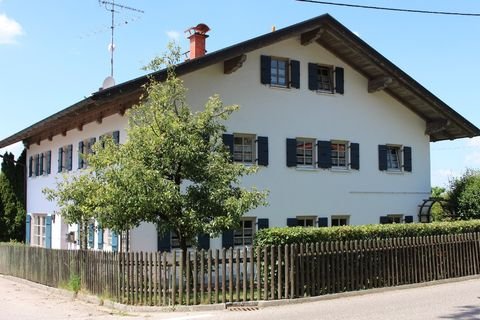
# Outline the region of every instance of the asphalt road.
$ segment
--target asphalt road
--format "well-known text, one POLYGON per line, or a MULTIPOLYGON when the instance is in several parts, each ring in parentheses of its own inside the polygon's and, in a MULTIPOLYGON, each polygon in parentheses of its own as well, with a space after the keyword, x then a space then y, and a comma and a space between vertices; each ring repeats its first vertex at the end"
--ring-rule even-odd
POLYGON ((470 280, 424 287, 389 291, 308 303, 272 307, 251 311, 213 311, 207 312, 137 313, 117 311, 61 296, 0 276, 0 319, 39 319, 113 319, 162 319, 177 320, 200 319, 226 320, 235 319, 270 319, 274 320, 293 319, 322 319, 335 320, 340 319, 371 320, 384 319, 393 320, 397 319, 420 320, 441 319, 480 320, 480 279, 470 280))

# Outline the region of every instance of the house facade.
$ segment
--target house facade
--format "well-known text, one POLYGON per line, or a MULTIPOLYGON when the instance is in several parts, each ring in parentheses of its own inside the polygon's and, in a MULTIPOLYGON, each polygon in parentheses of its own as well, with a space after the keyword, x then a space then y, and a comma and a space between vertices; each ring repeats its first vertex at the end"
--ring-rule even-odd
MULTIPOLYGON (((225 104, 237 104, 241 107, 226 123, 224 142, 231 152, 234 160, 248 165, 257 164, 260 168, 258 173, 243 180, 244 185, 269 190, 268 206, 255 209, 247 214, 238 229, 226 232, 218 238, 199 237, 201 247, 225 247, 251 244, 253 234, 262 227, 301 226, 322 227, 379 223, 406 223, 418 220, 418 207, 430 194, 430 142, 480 135, 480 130, 457 113, 330 16, 324 15, 205 55, 205 24, 191 30, 191 59, 178 65, 176 71, 188 89, 188 101, 193 108, 201 108, 210 96, 218 93, 225 104)), ((119 144, 126 140, 127 119, 123 112, 137 101, 147 77, 141 77, 100 91, 60 112, 1 141, 0 147, 22 140, 27 147, 29 173, 27 183, 27 241, 34 245, 66 249, 78 249, 79 230, 77 225, 67 225, 56 212, 56 204, 45 199, 42 189, 55 187, 55 180, 63 174, 81 174, 86 165, 79 155, 86 152, 105 135, 111 135, 119 144)), ((156 226, 146 223, 123 235, 103 230, 93 220, 88 229, 88 246, 93 249, 154 251, 174 248, 177 244, 174 234, 158 235, 156 226)), ((166 76, 163 70, 151 75, 161 81, 166 76)))

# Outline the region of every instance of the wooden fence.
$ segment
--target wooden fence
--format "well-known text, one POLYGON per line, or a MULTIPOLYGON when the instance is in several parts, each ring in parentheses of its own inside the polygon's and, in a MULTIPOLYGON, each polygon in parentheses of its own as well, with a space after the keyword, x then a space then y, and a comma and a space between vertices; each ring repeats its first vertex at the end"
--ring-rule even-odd
POLYGON ((253 248, 189 251, 183 256, 180 251, 174 253, 144 252, 115 253, 109 252, 55 250, 7 244, 0 244, 0 273, 19 277, 54 287, 65 286, 74 275, 80 276, 82 289, 119 302, 134 305, 161 305, 165 306, 177 304, 190 305, 294 298, 407 284, 472 275, 480 273, 479 234, 454 235, 360 241, 332 242, 253 248))

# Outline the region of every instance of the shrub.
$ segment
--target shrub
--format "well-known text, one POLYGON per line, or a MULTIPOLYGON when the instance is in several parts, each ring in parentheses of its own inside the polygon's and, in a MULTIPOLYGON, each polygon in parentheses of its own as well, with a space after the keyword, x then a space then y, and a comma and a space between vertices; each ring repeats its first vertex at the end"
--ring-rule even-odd
POLYGON ((300 243, 311 243, 327 241, 367 240, 393 238, 423 236, 458 234, 474 232, 480 232, 480 220, 471 220, 469 221, 437 222, 426 224, 421 223, 403 224, 368 225, 350 226, 323 228, 288 227, 263 229, 258 231, 255 235, 255 246, 278 245, 300 243))
POLYGON ((68 288, 74 292, 76 294, 80 291, 81 287, 81 280, 79 276, 75 274, 71 274, 70 277, 68 284, 68 288))

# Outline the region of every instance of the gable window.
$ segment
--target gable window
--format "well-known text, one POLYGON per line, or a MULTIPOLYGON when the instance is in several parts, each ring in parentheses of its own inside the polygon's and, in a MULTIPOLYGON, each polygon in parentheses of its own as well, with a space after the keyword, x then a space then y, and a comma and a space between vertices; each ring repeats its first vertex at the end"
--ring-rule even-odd
POLYGON ((272 56, 271 63, 271 79, 270 84, 273 85, 277 86, 288 87, 289 72, 288 71, 288 59, 284 58, 273 58, 272 56))
POLYGON ((234 134, 234 146, 233 159, 235 162, 250 163, 248 164, 254 163, 255 159, 255 135, 241 134, 234 134))
POLYGON ((296 60, 291 60, 287 58, 274 57, 270 56, 262 55, 261 58, 261 83, 269 85, 275 87, 290 88, 300 88, 300 62, 296 60))
POLYGON ((46 216, 44 215, 34 215, 33 218, 33 224, 32 241, 32 245, 41 247, 45 247, 46 245, 46 216))
POLYGON ((309 63, 308 66, 309 76, 308 74, 309 82, 309 90, 320 92, 329 93, 333 94, 334 93, 344 94, 344 69, 340 67, 336 67, 325 65, 313 63, 309 63))
POLYGON ((306 138, 297 138, 296 141, 296 162, 297 166, 314 167, 314 149, 315 141, 314 139, 306 138))
POLYGON ((398 146, 387 146, 387 170, 400 170, 401 168, 400 147, 398 146))
POLYGON ((318 88, 317 90, 333 93, 333 75, 332 68, 327 66, 318 65, 317 70, 317 78, 318 88))
POLYGON ((412 172, 412 148, 410 147, 398 145, 378 145, 379 155, 379 170, 384 171, 401 172, 403 171, 408 172, 412 172))
POLYGON ((344 141, 332 141, 331 144, 331 163, 334 168, 348 169, 348 142, 344 141))
POLYGON ((335 215, 331 217, 331 226, 345 226, 349 225, 349 216, 343 215, 335 215))
POLYGON ((58 171, 59 173, 69 171, 73 170, 72 169, 72 165, 73 145, 71 144, 59 148, 58 151, 58 171))
POLYGON ((253 239, 255 227, 255 218, 243 218, 240 222, 240 226, 239 228, 234 230, 233 235, 234 246, 239 246, 252 245, 253 243, 253 239))

